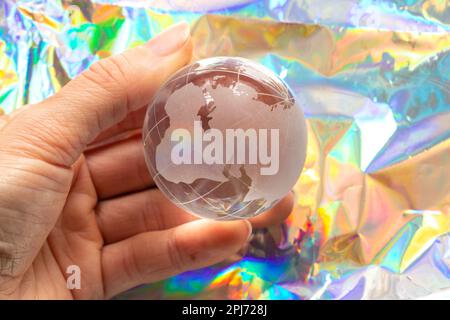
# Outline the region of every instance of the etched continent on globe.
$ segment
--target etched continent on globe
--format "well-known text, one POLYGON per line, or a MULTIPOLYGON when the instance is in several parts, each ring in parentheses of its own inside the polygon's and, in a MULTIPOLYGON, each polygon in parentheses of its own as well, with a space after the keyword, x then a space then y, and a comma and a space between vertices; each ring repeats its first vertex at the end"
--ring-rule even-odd
POLYGON ((158 92, 147 111, 143 132, 145 155, 150 172, 156 184, 175 204, 196 215, 214 219, 235 219, 250 218, 269 209, 288 193, 299 177, 304 164, 306 147, 306 131, 303 113, 287 86, 271 71, 253 62, 241 58, 219 57, 202 60, 184 68, 171 77, 158 92))

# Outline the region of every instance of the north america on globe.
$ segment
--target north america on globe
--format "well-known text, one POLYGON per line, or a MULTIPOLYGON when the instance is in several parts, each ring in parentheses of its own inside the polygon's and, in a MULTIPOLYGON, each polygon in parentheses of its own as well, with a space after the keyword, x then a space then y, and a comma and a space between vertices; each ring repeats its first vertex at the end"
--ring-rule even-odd
POLYGON ((305 159, 306 131, 303 113, 285 84, 271 72, 250 61, 239 58, 212 58, 202 60, 179 71, 161 88, 148 109, 144 125, 143 136, 146 160, 155 183, 175 204, 196 215, 214 219, 234 219, 249 218, 267 210, 287 194, 298 179, 305 159))

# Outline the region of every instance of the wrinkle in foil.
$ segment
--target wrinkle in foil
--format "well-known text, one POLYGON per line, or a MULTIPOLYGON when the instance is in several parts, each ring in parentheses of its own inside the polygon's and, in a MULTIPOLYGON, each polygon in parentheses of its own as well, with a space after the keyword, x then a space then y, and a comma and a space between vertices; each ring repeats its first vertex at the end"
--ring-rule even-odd
POLYGON ((173 23, 184 19, 191 23, 196 58, 224 55, 242 56, 260 62, 278 74, 290 86, 305 109, 310 139, 304 171, 295 187, 296 201, 292 214, 284 224, 257 231, 243 258, 232 258, 216 266, 186 273, 162 282, 137 288, 125 294, 121 298, 335 299, 450 298, 450 9, 447 1, 433 0, 358 1, 304 0, 163 1, 141 0, 17 1, 1 1, 0 24, 0 106, 7 114, 25 104, 38 102, 59 90, 67 82, 96 61, 142 43, 173 23))

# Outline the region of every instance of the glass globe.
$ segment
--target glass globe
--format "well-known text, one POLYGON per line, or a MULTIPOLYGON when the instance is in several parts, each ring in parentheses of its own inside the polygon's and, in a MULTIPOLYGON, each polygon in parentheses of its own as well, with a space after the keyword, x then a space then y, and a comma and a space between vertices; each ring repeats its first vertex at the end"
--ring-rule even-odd
POLYGON ((146 162, 152 177, 159 189, 176 205, 195 215, 207 218, 229 220, 250 218, 270 209, 289 192, 298 179, 304 164, 307 138, 303 112, 285 83, 271 71, 262 66, 247 59, 230 57, 217 57, 198 61, 178 71, 160 88, 147 110, 143 131, 143 139, 146 162))

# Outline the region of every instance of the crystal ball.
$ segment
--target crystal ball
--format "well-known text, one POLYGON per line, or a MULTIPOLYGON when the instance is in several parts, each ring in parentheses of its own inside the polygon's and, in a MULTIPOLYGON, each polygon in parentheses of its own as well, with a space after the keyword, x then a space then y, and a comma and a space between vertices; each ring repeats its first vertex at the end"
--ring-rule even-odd
POLYGON ((250 218, 270 209, 289 192, 298 179, 304 164, 307 140, 306 127, 302 110, 287 86, 275 73, 261 65, 246 59, 230 57, 216 57, 198 61, 178 71, 159 89, 147 110, 143 130, 144 153, 147 165, 156 185, 174 204, 195 215, 206 218, 229 220, 250 218))

